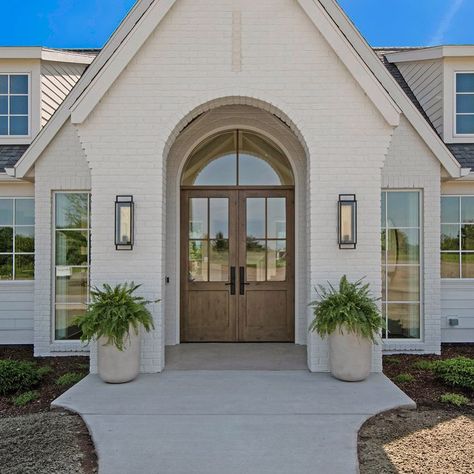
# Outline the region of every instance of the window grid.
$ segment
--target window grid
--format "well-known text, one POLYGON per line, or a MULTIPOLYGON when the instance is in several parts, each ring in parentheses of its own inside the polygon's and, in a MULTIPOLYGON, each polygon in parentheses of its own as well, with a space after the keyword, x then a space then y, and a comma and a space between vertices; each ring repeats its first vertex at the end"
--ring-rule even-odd
MULTIPOLYGON (((0 252, 0 256, 12 256, 12 278, 3 280, 4 281, 30 281, 34 279, 34 275, 31 279, 24 278, 18 279, 16 277, 16 256, 30 255, 34 256, 36 251, 30 252, 16 252, 16 239, 17 229, 33 228, 33 239, 35 238, 34 233, 35 228, 35 224, 30 225, 26 224, 16 224, 16 207, 17 201, 24 200, 29 200, 34 202, 34 198, 22 197, 15 197, 13 198, 0 198, 0 200, 9 200, 13 201, 13 208, 12 225, 0 225, 0 229, 3 228, 12 228, 13 235, 12 236, 13 241, 12 244, 12 252, 0 252)), ((33 263, 33 272, 34 270, 34 261, 33 263)))
POLYGON ((382 262, 382 277, 385 282, 385 292, 382 292, 382 302, 383 316, 385 320, 385 326, 383 330, 382 340, 392 342, 401 341, 416 341, 421 340, 422 328, 423 289, 422 284, 422 216, 422 205, 421 192, 412 190, 394 190, 382 191, 382 194, 385 198, 384 202, 385 206, 384 213, 385 219, 382 223, 382 232, 384 232, 384 262, 382 262), (419 215, 419 227, 397 227, 389 225, 388 206, 388 194, 392 193, 409 192, 416 192, 418 195, 419 207, 418 211, 419 215), (419 264, 392 264, 388 263, 389 245, 388 247, 389 230, 418 230, 419 256, 419 264), (398 305, 418 305, 419 309, 419 328, 420 338, 390 338, 388 328, 389 314, 388 310, 390 305, 398 305), (419 282, 419 299, 411 301, 389 301, 389 267, 399 267, 418 268, 419 282))
POLYGON ((0 119, 6 118, 7 129, 7 133, 3 135, 0 131, 0 136, 28 136, 30 132, 29 116, 30 114, 30 103, 29 99, 30 91, 30 79, 28 74, 20 73, 11 73, 7 74, 0 74, 0 80, 2 77, 6 77, 7 89, 3 94, 0 90, 0 102, 2 98, 6 98, 7 109, 6 113, 2 113, 0 109, 0 119), (25 134, 11 134, 11 117, 27 117, 27 129, 25 134), (15 76, 23 76, 27 78, 27 93, 11 93, 11 78, 15 76), (11 113, 11 99, 17 97, 27 97, 27 114, 17 114, 11 113))
POLYGON ((474 101, 474 90, 465 92, 458 92, 457 81, 458 77, 462 75, 469 75, 474 77, 474 72, 455 72, 455 105, 454 110, 455 108, 455 124, 454 126, 456 131, 456 135, 474 135, 474 128, 470 131, 466 132, 460 132, 458 128, 458 117, 466 116, 474 118, 474 110, 471 112, 458 112, 458 97, 463 96, 472 97, 474 101))
POLYGON ((54 192, 53 219, 54 224, 53 235, 53 247, 54 251, 53 256, 54 268, 55 270, 52 287, 55 317, 53 327, 53 342, 66 343, 73 341, 79 340, 79 336, 77 339, 57 339, 56 334, 56 311, 58 306, 74 308, 75 307, 82 306, 86 307, 90 302, 90 266, 91 244, 91 192, 69 191, 54 192), (56 215, 56 205, 57 196, 63 194, 87 194, 87 218, 88 228, 57 228, 56 215), (56 238, 58 230, 62 231, 87 232, 87 265, 56 265, 56 252, 57 238, 56 238), (58 268, 67 267, 71 269, 71 274, 74 269, 87 269, 87 296, 84 304, 72 302, 58 302, 56 289, 57 273, 58 268))
POLYGON ((474 226, 474 222, 463 222, 462 214, 463 210, 463 198, 474 198, 474 195, 443 195, 440 199, 447 199, 454 198, 458 200, 458 207, 459 209, 457 222, 446 222, 441 219, 441 226, 446 225, 456 225, 458 229, 458 250, 440 250, 442 255, 445 254, 458 255, 459 259, 459 277, 451 277, 441 276, 442 279, 451 280, 474 280, 474 278, 470 277, 464 277, 463 264, 462 256, 465 254, 470 254, 474 255, 474 250, 463 250, 462 233, 462 229, 464 225, 470 225, 474 226))

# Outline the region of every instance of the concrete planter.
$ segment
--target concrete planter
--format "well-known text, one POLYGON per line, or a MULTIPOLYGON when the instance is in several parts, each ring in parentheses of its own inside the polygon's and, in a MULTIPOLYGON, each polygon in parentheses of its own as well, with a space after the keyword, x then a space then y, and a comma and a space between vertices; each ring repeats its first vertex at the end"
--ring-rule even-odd
POLYGON ((367 378, 371 372, 372 354, 372 341, 349 332, 345 329, 339 329, 329 336, 329 352, 330 369, 333 376, 341 380, 350 382, 361 381, 367 378))
POLYGON ((126 338, 123 351, 119 351, 114 345, 107 345, 107 338, 100 338, 98 341, 98 372, 100 377, 104 382, 115 384, 129 382, 135 379, 139 375, 140 359, 140 334, 137 335, 131 328, 129 334, 126 338))

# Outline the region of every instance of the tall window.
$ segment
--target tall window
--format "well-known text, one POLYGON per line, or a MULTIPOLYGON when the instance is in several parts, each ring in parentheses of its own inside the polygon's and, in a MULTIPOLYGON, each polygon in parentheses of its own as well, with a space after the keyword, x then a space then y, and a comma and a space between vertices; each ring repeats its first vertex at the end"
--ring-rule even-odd
POLYGON ((0 280, 34 280, 34 274, 35 228, 35 219, 34 200, 31 198, 0 198, 0 280))
POLYGON ((416 191, 387 191, 382 193, 382 257, 383 293, 382 297, 383 313, 386 323, 386 327, 382 334, 385 339, 419 339, 421 334, 421 230, 420 193, 416 191))
POLYGON ((474 72, 460 72, 456 74, 456 134, 463 135, 474 135, 474 72))
POLYGON ((77 340, 80 336, 79 330, 73 323, 74 319, 85 312, 89 294, 90 240, 90 193, 79 193, 75 192, 65 193, 55 193, 55 340, 77 340))
POLYGON ((29 135, 29 76, 26 74, 0 74, 0 136, 25 136, 29 135))
POLYGON ((448 279, 465 279, 474 278, 474 196, 442 196, 441 202, 441 277, 448 279))

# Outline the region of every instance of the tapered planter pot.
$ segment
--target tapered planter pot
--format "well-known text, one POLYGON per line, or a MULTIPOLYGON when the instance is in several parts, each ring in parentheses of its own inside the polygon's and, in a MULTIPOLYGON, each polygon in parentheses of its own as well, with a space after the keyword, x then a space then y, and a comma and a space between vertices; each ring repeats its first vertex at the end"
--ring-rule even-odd
POLYGON ((123 351, 118 350, 115 346, 107 343, 107 338, 100 338, 98 341, 98 372, 100 377, 104 382, 109 383, 116 384, 129 382, 135 379, 139 375, 140 359, 140 334, 137 335, 133 329, 130 329, 129 334, 126 338, 123 351))
POLYGON ((372 341, 349 332, 345 329, 337 330, 329 336, 330 368, 332 375, 341 380, 351 382, 361 381, 367 378, 371 372, 372 354, 372 341))

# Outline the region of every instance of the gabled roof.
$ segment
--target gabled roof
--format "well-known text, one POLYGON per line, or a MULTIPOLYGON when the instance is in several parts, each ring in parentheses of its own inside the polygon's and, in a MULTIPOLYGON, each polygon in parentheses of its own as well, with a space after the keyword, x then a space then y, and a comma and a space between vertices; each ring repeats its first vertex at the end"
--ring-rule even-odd
POLYGON ((9 46, 7 47, 0 47, 0 59, 37 59, 46 61, 72 63, 85 64, 90 64, 95 58, 97 54, 97 50, 87 49, 57 49, 34 46, 26 47, 9 46))
MULTIPOLYGON (((394 126, 398 124, 398 113, 402 112, 452 177, 460 177, 463 173, 459 164, 418 108, 408 97, 397 81, 382 63, 342 10, 334 0, 297 0, 300 5, 321 33, 325 37, 388 122, 394 126)), ((24 177, 47 146, 67 120, 71 118, 75 124, 85 119, 138 50, 172 7, 176 0, 139 0, 134 7, 84 74, 52 118, 35 139, 30 147, 13 169, 6 169, 11 176, 24 177)))

